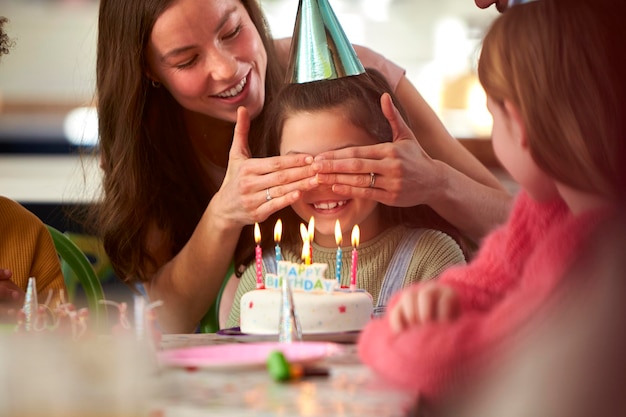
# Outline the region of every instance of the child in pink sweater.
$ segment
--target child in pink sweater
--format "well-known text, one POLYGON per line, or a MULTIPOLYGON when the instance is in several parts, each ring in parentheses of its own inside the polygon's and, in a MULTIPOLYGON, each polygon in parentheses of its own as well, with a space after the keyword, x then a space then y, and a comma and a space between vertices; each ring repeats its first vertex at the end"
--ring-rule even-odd
POLYGON ((498 345, 512 337, 548 299, 557 287, 565 284, 566 273, 600 223, 610 218, 624 197, 623 179, 626 101, 622 76, 626 53, 623 42, 626 37, 625 25, 612 0, 539 0, 510 8, 495 21, 484 39, 478 70, 479 76, 487 95, 487 105, 493 117, 492 141, 496 156, 522 188, 507 223, 487 236, 473 262, 465 267, 454 267, 443 273, 437 281, 412 286, 400 292, 390 302, 387 316, 371 322, 362 334, 358 346, 361 359, 388 381, 427 397, 438 398, 455 381, 470 375, 477 365, 495 353, 498 345))

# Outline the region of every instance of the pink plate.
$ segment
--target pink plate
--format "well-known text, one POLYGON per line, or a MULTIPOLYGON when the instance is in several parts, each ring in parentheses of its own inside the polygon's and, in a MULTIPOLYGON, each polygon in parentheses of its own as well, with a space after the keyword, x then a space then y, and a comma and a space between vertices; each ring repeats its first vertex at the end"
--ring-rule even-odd
POLYGON ((270 352, 276 350, 282 351, 288 361, 296 363, 307 363, 340 353, 343 349, 341 345, 325 342, 299 342, 291 343, 269 342, 260 343, 226 344, 204 346, 167 350, 159 352, 159 359, 163 365, 186 367, 217 368, 264 366, 270 352))

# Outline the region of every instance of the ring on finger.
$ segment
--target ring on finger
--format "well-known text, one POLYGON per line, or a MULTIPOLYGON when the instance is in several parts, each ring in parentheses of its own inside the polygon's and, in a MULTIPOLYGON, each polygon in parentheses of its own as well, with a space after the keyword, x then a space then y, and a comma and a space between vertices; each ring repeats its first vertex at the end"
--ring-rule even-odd
POLYGON ((269 186, 266 190, 266 201, 270 201, 272 198, 272 197, 270 194, 269 186))
POLYGON ((373 188, 375 185, 376 178, 376 174, 374 172, 370 172, 370 179, 369 188, 373 188))

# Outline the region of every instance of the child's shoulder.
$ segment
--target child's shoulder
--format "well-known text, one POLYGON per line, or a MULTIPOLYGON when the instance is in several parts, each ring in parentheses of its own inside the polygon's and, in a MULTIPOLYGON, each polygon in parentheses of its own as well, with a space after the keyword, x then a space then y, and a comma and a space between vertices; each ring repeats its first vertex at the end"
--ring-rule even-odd
POLYGON ((2 214, 3 222, 8 222, 25 221, 29 223, 42 224, 39 218, 19 203, 13 200, 3 196, 0 196, 0 211, 2 214))
POLYGON ((532 198, 528 193, 521 191, 514 203, 508 223, 508 228, 512 233, 517 234, 537 233, 541 235, 547 230, 552 228, 556 225, 564 222, 569 217, 571 217, 571 212, 565 202, 560 197, 549 201, 539 201, 532 198))
POLYGON ((465 262, 465 257, 461 248, 457 241, 452 237, 443 231, 435 229, 412 227, 401 225, 396 227, 396 231, 400 236, 397 251, 412 253, 413 258, 418 259, 425 257, 439 257, 450 258, 453 263, 465 262))
POLYGON ((559 197, 546 201, 539 201, 533 198, 527 192, 522 190, 516 197, 512 211, 512 216, 516 215, 522 217, 547 217, 560 216, 570 211, 564 200, 559 197))

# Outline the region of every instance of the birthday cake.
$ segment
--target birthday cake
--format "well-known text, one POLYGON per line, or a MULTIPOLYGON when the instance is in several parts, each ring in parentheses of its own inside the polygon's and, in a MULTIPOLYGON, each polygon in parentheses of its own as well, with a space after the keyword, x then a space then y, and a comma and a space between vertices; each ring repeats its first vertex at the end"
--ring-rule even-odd
POLYGON ((371 319, 373 308, 372 296, 364 290, 352 291, 348 289, 339 288, 336 279, 325 279, 327 264, 316 264, 306 265, 280 261, 278 265, 278 274, 265 274, 265 288, 251 291, 241 297, 240 326, 242 332, 250 334, 278 334, 282 299, 282 279, 287 278, 291 286, 294 306, 303 334, 344 332, 361 330, 371 319))

